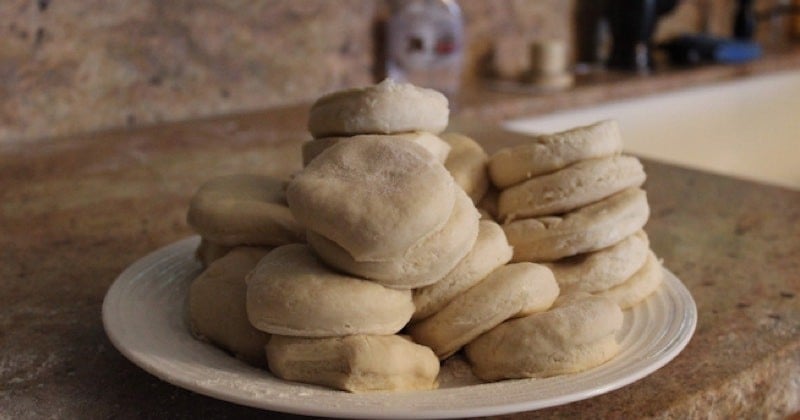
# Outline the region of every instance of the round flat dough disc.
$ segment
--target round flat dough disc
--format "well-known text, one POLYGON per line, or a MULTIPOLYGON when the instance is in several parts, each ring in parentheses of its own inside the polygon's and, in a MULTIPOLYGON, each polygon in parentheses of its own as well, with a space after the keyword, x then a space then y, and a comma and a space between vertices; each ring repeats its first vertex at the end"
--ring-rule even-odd
POLYGON ((478 203, 488 191, 489 183, 487 167, 488 163, 488 156, 484 150, 476 141, 462 134, 448 132, 441 135, 442 139, 450 145, 451 149, 446 161, 445 166, 459 186, 466 191, 474 203, 478 203))
POLYGON ((369 335, 354 335, 343 337, 321 338, 310 338, 279 336, 272 336, 266 349, 270 369, 276 376, 288 380, 321 385, 352 392, 428 390, 438 388, 437 378, 440 366, 439 361, 429 348, 416 344, 404 337, 396 335, 379 336, 369 335))
POLYGON ((334 242, 312 231, 308 231, 308 242, 317 253, 321 259, 333 267, 356 276, 367 278, 388 287, 407 289, 422 287, 438 282, 459 263, 474 245, 479 231, 479 214, 465 192, 454 187, 457 199, 453 212, 445 225, 437 231, 432 233, 413 246, 401 257, 379 261, 357 261, 341 247, 334 242))
POLYGON ((303 143, 302 150, 303 165, 306 166, 317 156, 325 150, 335 144, 341 141, 357 141, 361 139, 378 136, 387 137, 394 140, 407 141, 412 141, 422 146, 432 154, 439 162, 444 163, 452 147, 440 137, 428 132, 412 132, 389 135, 359 135, 348 137, 328 137, 316 139, 303 143))
POLYGON ((480 282, 455 298, 439 312, 420 322, 409 327, 409 332, 416 342, 431 347, 440 359, 446 358, 480 335, 510 318, 547 310, 558 296, 559 290, 552 273, 544 266, 532 263, 519 263, 501 266, 480 282))
POLYGON ((258 329, 273 334, 310 337, 324 337, 363 334, 390 335, 399 332, 409 320, 414 310, 410 290, 399 290, 387 288, 376 283, 336 272, 321 263, 308 245, 292 244, 276 248, 266 255, 247 277, 247 312, 251 324, 258 329))
POLYGON ((417 131, 425 131, 438 134, 447 127, 449 115, 449 105, 446 97, 435 90, 417 87, 407 83, 397 83, 389 78, 378 84, 363 88, 351 89, 335 92, 321 97, 312 105, 309 115, 308 128, 314 138, 338 136, 349 136, 361 134, 390 134, 417 131))
POLYGON ((252 245, 274 246, 304 241, 304 229, 295 219, 287 206, 285 192, 286 181, 267 176, 246 174, 239 174, 215 178, 203 184, 191 199, 187 217, 188 224, 205 239, 218 245, 227 246, 252 245))
POLYGON ((561 132, 533 137, 530 143, 502 149, 491 156, 489 163, 489 172, 491 180, 498 188, 503 189, 539 175, 554 171, 576 162, 583 160, 609 156, 621 153, 622 149, 622 140, 617 122, 613 120, 605 120, 586 126, 578 127, 561 132))
POLYGON ((645 225, 649 216, 649 208, 645 192, 638 188, 629 188, 608 198, 566 214, 561 217, 552 216, 519 220, 503 225, 507 237, 514 250, 513 261, 547 262, 578 254, 602 249, 615 244, 639 230, 645 225))
POLYGON ((498 210, 500 219, 506 222, 524 218, 564 213, 603 199, 627 188, 642 186, 646 177, 643 167, 637 158, 630 156, 614 156, 606 158, 594 159, 582 161, 546 175, 538 176, 506 189, 499 193, 498 210))
POLYGON ((397 258, 430 233, 438 230, 446 223, 452 212, 455 201, 454 181, 443 165, 421 146, 412 142, 396 141, 379 136, 355 141, 340 142, 326 150, 290 181, 286 194, 292 214, 309 229, 331 240, 343 248, 357 261, 378 261, 397 258))
POLYGON ((258 330, 251 325, 248 319, 246 309, 246 288, 245 277, 269 250, 249 247, 237 247, 212 263, 190 285, 188 301, 190 325, 194 334, 217 345, 249 363, 256 366, 266 366, 266 360, 264 349, 269 335, 258 330))
POLYGON ((622 327, 623 315, 619 307, 610 299, 588 296, 575 299, 560 299, 550 310, 505 322, 466 345, 466 354, 477 377, 487 381, 516 378, 537 378, 577 372, 599 365, 612 358, 618 351, 619 347, 614 337, 616 332, 622 327))

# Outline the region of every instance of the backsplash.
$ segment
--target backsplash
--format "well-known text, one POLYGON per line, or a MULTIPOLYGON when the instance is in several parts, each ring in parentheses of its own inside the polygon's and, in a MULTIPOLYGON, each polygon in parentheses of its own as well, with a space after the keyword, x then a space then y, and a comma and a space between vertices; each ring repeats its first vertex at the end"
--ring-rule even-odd
MULTIPOLYGON (((375 58, 381 48, 375 37, 376 19, 386 8, 378 0, 284 0, 262 1, 192 0, 96 0, 76 1, 54 0, 2 0, 0 10, 0 144, 100 130, 247 111, 308 101, 327 91, 347 86, 370 84, 375 78, 375 58)), ((466 26, 468 47, 464 83, 474 83, 479 66, 498 35, 517 36, 533 39, 562 39, 573 42, 575 1, 555 0, 461 0, 466 26)), ((660 25, 657 39, 685 31, 696 31, 705 26, 713 33, 728 34, 731 23, 735 0, 685 0, 681 6, 660 25)), ((756 1, 757 6, 771 5, 775 0, 756 1)))

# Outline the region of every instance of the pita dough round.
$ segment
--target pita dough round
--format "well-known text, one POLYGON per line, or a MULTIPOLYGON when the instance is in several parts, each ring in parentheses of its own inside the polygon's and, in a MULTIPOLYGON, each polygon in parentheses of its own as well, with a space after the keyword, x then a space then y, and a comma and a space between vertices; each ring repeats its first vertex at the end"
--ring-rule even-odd
POLYGON ((328 137, 316 139, 303 143, 302 150, 303 165, 306 166, 318 155, 331 146, 341 141, 355 141, 365 138, 379 136, 387 137, 394 140, 407 141, 412 141, 422 146, 432 154, 439 162, 444 163, 451 149, 450 145, 438 136, 427 132, 414 132, 389 135, 360 135, 349 137, 328 137))
POLYGON ((334 242, 312 231, 308 231, 308 241, 323 261, 335 268, 354 275, 372 280, 385 286, 401 289, 408 289, 426 286, 439 281, 459 263, 474 245, 479 231, 479 214, 465 192, 454 187, 457 199, 452 215, 441 229, 432 233, 413 246, 401 257, 379 261, 357 261, 345 250, 334 242))
POLYGON ((501 227, 493 221, 481 220, 479 224, 479 229, 477 239, 468 254, 442 279, 431 285, 414 290, 413 299, 416 310, 411 320, 420 320, 428 317, 439 311, 457 296, 470 288, 490 274, 494 270, 510 261, 514 251, 509 244, 501 227))
POLYGON ((258 329, 273 334, 310 337, 324 337, 360 334, 388 335, 398 333, 409 320, 414 310, 410 291, 390 289, 373 282, 337 273, 322 264, 307 245, 293 244, 276 248, 266 255, 247 277, 247 312, 251 324, 258 329))
POLYGON ((489 220, 498 221, 498 204, 499 192, 494 187, 490 186, 488 190, 484 196, 481 200, 477 205, 478 209, 481 213, 483 218, 489 220))
POLYGON ((438 134, 447 127, 449 115, 449 107, 447 98, 435 90, 417 87, 407 83, 397 83, 389 78, 378 84, 363 88, 351 89, 335 92, 321 97, 312 105, 309 115, 308 128, 313 137, 349 136, 361 134, 388 134, 418 131, 425 131, 438 134))
POLYGON ((622 149, 622 140, 617 122, 613 120, 605 120, 586 126, 579 127, 557 133, 538 136, 533 138, 531 142, 513 147, 501 149, 490 157, 489 170, 490 178, 496 187, 503 189, 539 175, 554 171, 576 162, 584 160, 609 156, 621 153, 622 149))
POLYGON ((187 217, 188 224, 206 240, 222 246, 255 245, 274 246, 304 241, 304 229, 293 217, 286 203, 285 192, 285 181, 267 176, 244 174, 237 174, 215 178, 203 184, 191 199, 187 217))
POLYGON ((202 238, 195 252, 195 258, 200 261, 203 267, 208 267, 211 263, 227 254, 234 247, 224 246, 210 242, 204 238, 202 238))
POLYGON ((657 290, 663 280, 663 270, 657 258, 654 253, 651 251, 647 253, 647 258, 645 264, 625 282, 603 292, 597 293, 598 296, 602 296, 610 299, 618 304, 623 310, 634 306, 646 298, 657 290))
POLYGON ((508 319, 546 310, 552 305, 560 292, 551 271, 542 265, 530 263, 519 263, 501 266, 480 282, 455 298, 439 312, 416 324, 410 326, 409 333, 417 343, 430 347, 441 360, 458 351, 464 345, 508 319))
POLYGON ((601 297, 590 296, 577 299, 559 300, 550 310, 505 322, 466 345, 466 354, 477 377, 487 381, 516 378, 538 378, 582 371, 603 363, 615 355, 619 348, 614 336, 623 324, 623 311, 612 301, 601 297))
POLYGON ((552 216, 519 220, 503 225, 508 241, 514 248, 513 261, 547 262, 578 254, 602 249, 615 244, 642 228, 648 220, 649 208, 645 192, 638 188, 630 188, 598 202, 566 214, 562 217, 552 216))
POLYGON ((562 291, 580 291, 589 293, 600 292, 621 284, 627 281, 630 277, 644 266, 649 252, 649 241, 645 232, 641 230, 616 244, 597 251, 573 256, 550 263, 545 263, 552 271, 562 291))
POLYGON ((326 150, 290 181, 286 194, 292 214, 310 230, 331 240, 343 248, 357 261, 380 261, 399 257, 430 233, 438 230, 446 223, 452 212, 455 200, 455 191, 453 179, 442 165, 424 148, 412 142, 395 141, 379 136, 355 141, 340 142, 326 150))
POLYGON ((440 366, 439 361, 429 348, 416 344, 404 337, 396 335, 381 336, 361 335, 326 338, 309 338, 277 336, 271 338, 266 348, 270 371, 279 377, 288 380, 321 385, 353 392, 430 390, 438 387, 437 378, 440 366))
POLYGON ((481 146, 471 138, 457 133, 448 132, 441 135, 442 140, 448 143, 451 149, 446 161, 445 166, 456 182, 470 197, 474 203, 478 203, 488 190, 489 182, 487 168, 488 156, 481 146))
POLYGON ((188 298, 189 318, 193 333, 201 338, 209 341, 232 353, 248 363, 258 366, 266 366, 264 348, 269 335, 254 328, 248 320, 246 309, 246 288, 245 277, 268 251, 261 248, 237 247, 215 261, 191 283, 188 298))
POLYGON ((536 177, 502 191, 499 195, 498 205, 499 217, 506 222, 524 218, 564 213, 597 201, 630 187, 637 187, 643 184, 646 177, 643 167, 637 158, 629 156, 615 156, 606 158, 586 160, 549 174, 536 177))

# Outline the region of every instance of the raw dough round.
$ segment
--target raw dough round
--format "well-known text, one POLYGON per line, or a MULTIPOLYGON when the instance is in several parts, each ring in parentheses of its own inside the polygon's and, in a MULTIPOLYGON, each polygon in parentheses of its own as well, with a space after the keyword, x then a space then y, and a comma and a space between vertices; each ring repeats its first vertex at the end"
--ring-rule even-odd
POLYGON ((645 232, 641 230, 616 244, 597 251, 577 255, 546 264, 552 271, 562 291, 566 292, 579 291, 590 293, 600 292, 623 283, 644 266, 649 250, 649 241, 645 232))
POLYGON ((645 264, 625 282, 610 289, 596 294, 615 301, 622 309, 627 309, 637 304, 642 301, 658 289, 663 279, 663 270, 657 258, 654 253, 651 251, 647 253, 647 258, 645 264))
POLYGON ((560 292, 551 271, 542 265, 531 263, 518 263, 499 267, 480 282, 455 298, 440 311, 426 319, 409 327, 409 332, 416 342, 431 347, 440 359, 446 358, 480 335, 510 318, 547 310, 553 303, 560 292))
POLYGON ((629 188, 603 200, 579 209, 560 217, 552 216, 519 220, 502 226, 509 242, 514 248, 514 256, 511 261, 547 262, 578 254, 602 249, 615 244, 642 228, 648 220, 649 208, 645 192, 638 188, 629 188))
POLYGON ((334 272, 319 261, 308 245, 294 244, 278 247, 265 256, 247 277, 247 312, 251 324, 258 329, 273 334, 310 337, 323 337, 365 334, 387 335, 397 333, 409 321, 414 309, 410 291, 390 289, 373 282, 334 272))
POLYGON ((622 327, 623 315, 619 307, 609 299, 587 295, 578 299, 561 299, 548 311, 505 322, 466 345, 466 354, 477 377, 487 381, 516 378, 538 378, 582 371, 603 363, 613 357, 619 348, 614 335, 622 327))
POLYGON ((637 187, 643 184, 646 177, 643 167, 637 158, 630 156, 614 156, 606 158, 585 160, 549 174, 536 177, 504 190, 499 195, 498 206, 499 218, 505 222, 531 217, 564 213, 603 199, 626 188, 637 187))
POLYGON ((608 156, 621 153, 622 149, 622 140, 617 122, 613 120, 605 120, 586 126, 578 127, 558 133, 543 135, 534 137, 531 142, 513 147, 501 149, 490 157, 489 170, 490 177, 495 186, 502 189, 516 184, 533 177, 557 170, 573 163, 583 160, 608 156))
POLYGON ((203 184, 191 199, 187 217, 188 224, 205 239, 222 246, 255 245, 275 246, 290 243, 302 242, 304 238, 304 229, 294 218, 286 204, 285 189, 285 181, 268 176, 245 174, 216 177, 203 184))
POLYGON ((381 336, 365 335, 354 335, 345 337, 317 338, 285 337, 287 336, 272 336, 266 348, 270 370, 278 377, 289 380, 321 385, 353 392, 430 390, 438 387, 437 378, 440 366, 439 361, 429 348, 414 343, 405 337, 396 335, 381 336))
POLYGON ((246 288, 245 277, 269 250, 249 247, 237 247, 215 261, 192 282, 189 289, 188 302, 190 325, 194 334, 219 346, 252 365, 266 366, 264 348, 269 335, 254 328, 248 320, 246 308, 246 288))
POLYGON ((357 261, 345 250, 334 242, 312 231, 308 231, 308 242, 323 261, 335 268, 354 275, 372 280, 385 286, 401 289, 408 289, 426 286, 438 282, 459 263, 474 245, 479 231, 479 214, 465 192, 454 186, 456 202, 451 216, 442 228, 430 234, 421 241, 414 245, 402 256, 381 261, 357 261))
POLYGON ((195 252, 195 258, 200 261, 203 267, 208 267, 211 263, 227 254, 234 247, 225 246, 214 243, 202 238, 195 252))
POLYGON ((501 227, 493 221, 480 220, 477 239, 468 254, 443 278, 432 285, 414 290, 413 297, 416 310, 411 320, 420 320, 428 317, 439 311, 457 296, 470 288, 490 274, 494 270, 510 261, 514 251, 509 244, 501 227))
POLYGON ((303 165, 306 166, 317 156, 325 150, 335 144, 343 140, 348 141, 356 141, 360 139, 378 136, 385 137, 395 140, 412 141, 422 146, 427 150, 441 163, 445 162, 452 147, 440 137, 427 132, 414 132, 389 135, 360 135, 349 137, 328 137, 316 139, 303 143, 302 150, 303 165))
POLYGON ((466 191, 474 203, 478 203, 488 190, 489 184, 487 167, 488 161, 488 156, 482 147, 471 138, 458 133, 448 132, 439 136, 452 147, 444 165, 459 186, 466 191))
POLYGON ((366 134, 388 134, 417 131, 426 131, 438 134, 447 127, 449 115, 449 107, 447 98, 435 90, 417 87, 407 83, 397 83, 389 78, 378 84, 363 88, 343 90, 326 95, 318 99, 312 106, 309 115, 308 128, 314 138, 366 134))
POLYGON ((438 230, 446 223, 452 212, 455 200, 453 179, 440 162, 421 146, 412 142, 397 141, 379 136, 355 141, 340 142, 326 150, 290 181, 286 194, 292 214, 309 229, 331 240, 343 248, 357 261, 379 261, 399 257, 430 233, 438 230))

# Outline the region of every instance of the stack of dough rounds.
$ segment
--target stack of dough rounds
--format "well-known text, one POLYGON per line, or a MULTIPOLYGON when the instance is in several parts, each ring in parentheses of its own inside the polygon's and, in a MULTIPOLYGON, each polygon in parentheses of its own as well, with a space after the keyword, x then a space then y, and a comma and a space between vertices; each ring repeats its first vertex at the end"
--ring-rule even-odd
POLYGON ((617 123, 612 119, 558 133, 534 137, 531 142, 500 150, 489 159, 489 171, 492 182, 498 190, 497 201, 486 205, 503 224, 503 228, 514 251, 513 262, 526 261, 544 263, 551 269, 562 290, 604 294, 625 308, 635 305, 657 289, 661 279, 661 268, 657 259, 648 257, 649 243, 642 229, 650 216, 646 194, 641 188, 647 176, 638 158, 622 154, 622 140, 617 123))
POLYGON ((285 192, 286 182, 269 176, 246 174, 237 174, 213 178, 202 185, 191 199, 186 221, 203 238, 196 254, 199 260, 206 266, 216 259, 222 256, 233 247, 243 245, 272 247, 290 243, 303 242, 305 234, 303 227, 295 220, 287 206, 285 192))
POLYGON ((325 262, 345 272, 372 280, 386 286, 403 289, 417 288, 437 282, 467 254, 477 238, 479 214, 463 190, 455 185, 453 179, 442 164, 420 146, 412 142, 399 142, 381 135, 354 141, 339 142, 322 153, 291 181, 287 190, 288 203, 295 217, 307 227, 310 244, 325 262))
POLYGON ((609 121, 537 138, 529 144, 502 150, 490 158, 476 141, 458 133, 444 133, 449 115, 447 99, 438 92, 388 80, 374 86, 331 93, 312 104, 307 125, 313 139, 302 146, 303 167, 289 182, 254 174, 219 177, 204 184, 193 197, 186 220, 203 237, 195 255, 208 268, 190 285, 189 312, 194 333, 254 365, 267 366, 277 377, 355 392, 428 390, 438 387, 439 362, 464 348, 475 374, 483 380, 547 376, 581 371, 605 362, 619 350, 615 335, 622 325, 622 309, 638 304, 657 288, 664 274, 642 228, 649 215, 642 164, 634 157, 624 156, 617 123, 609 121))
MULTIPOLYGON (((251 325, 273 336, 266 350, 270 370, 281 378, 335 387, 354 392, 382 390, 419 390, 436 388, 439 363, 433 350, 397 335, 414 314, 413 289, 435 284, 453 270, 475 246, 479 232, 479 215, 472 201, 444 166, 452 146, 436 136, 446 127, 449 112, 446 98, 437 92, 387 80, 375 86, 334 93, 321 98, 312 106, 308 127, 314 139, 302 145, 304 169, 296 174, 286 188, 286 199, 292 216, 306 228, 308 244, 279 246, 263 258, 247 278, 247 311, 251 325)), ((460 163, 464 173, 475 171, 469 164, 460 163)), ((485 173, 486 156, 481 163, 485 173)))
POLYGON ((449 106, 446 97, 435 90, 420 88, 409 84, 397 83, 389 78, 376 85, 331 93, 320 98, 312 105, 309 116, 308 128, 314 139, 303 144, 302 150, 303 164, 307 165, 317 156, 329 147, 342 141, 357 141, 377 135, 398 141, 410 141, 421 145, 440 162, 444 163, 451 149, 450 145, 436 135, 442 132, 448 124, 449 106))

